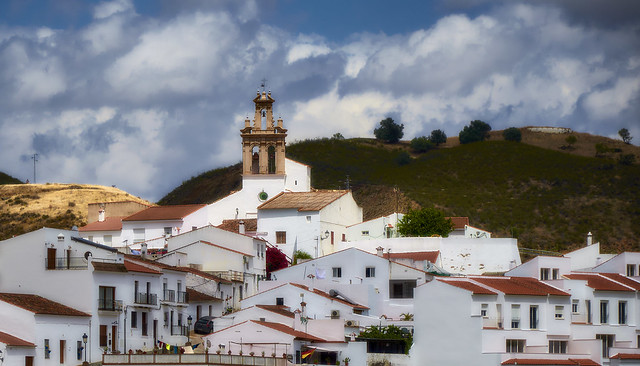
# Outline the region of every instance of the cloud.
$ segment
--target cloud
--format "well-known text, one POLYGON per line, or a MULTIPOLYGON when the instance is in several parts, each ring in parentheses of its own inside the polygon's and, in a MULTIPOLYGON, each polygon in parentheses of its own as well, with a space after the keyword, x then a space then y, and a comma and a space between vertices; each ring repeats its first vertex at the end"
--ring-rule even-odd
POLYGON ((94 10, 94 19, 102 19, 107 18, 115 14, 129 11, 133 10, 133 4, 128 0, 114 0, 116 1, 103 2, 96 6, 94 10))

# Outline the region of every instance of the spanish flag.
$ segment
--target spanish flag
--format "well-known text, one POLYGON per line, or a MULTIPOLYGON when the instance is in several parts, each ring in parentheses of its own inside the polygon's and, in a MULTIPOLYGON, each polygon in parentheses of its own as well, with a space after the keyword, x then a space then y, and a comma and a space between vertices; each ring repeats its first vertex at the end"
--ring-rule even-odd
POLYGON ((308 357, 309 356, 311 356, 316 349, 317 348, 313 348, 306 351, 302 352, 301 357, 302 355, 302 359, 304 359, 308 357))

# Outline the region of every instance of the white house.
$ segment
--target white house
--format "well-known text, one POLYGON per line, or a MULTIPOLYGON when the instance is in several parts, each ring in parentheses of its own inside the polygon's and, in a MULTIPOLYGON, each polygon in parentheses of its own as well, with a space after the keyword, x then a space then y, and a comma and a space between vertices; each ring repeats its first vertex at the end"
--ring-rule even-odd
POLYGON ((3 356, 7 358, 2 364, 13 365, 77 365, 84 360, 84 351, 83 335, 88 333, 91 315, 36 295, 30 294, 8 293, 0 293, 0 344, 4 343, 3 356))
POLYGON ((347 226, 346 231, 346 241, 357 241, 373 239, 397 237, 398 236, 397 229, 397 224, 405 215, 401 213, 393 213, 389 215, 384 216, 347 226))
POLYGON ((275 245, 288 256, 292 257, 295 250, 302 250, 316 258, 334 252, 337 243, 344 240, 346 236, 347 226, 362 222, 362 208, 357 205, 350 191, 344 190, 321 190, 309 192, 282 192, 258 207, 258 232, 269 242, 275 245))
POLYGON ((90 241, 112 247, 120 247, 122 242, 121 236, 122 228, 122 219, 125 217, 108 217, 91 223, 79 228, 79 232, 81 237, 90 241))
POLYGON ((140 249, 142 243, 147 243, 148 249, 163 249, 166 243, 165 239, 171 236, 190 231, 207 225, 207 212, 206 205, 198 204, 186 205, 155 206, 145 209, 122 219, 121 244, 117 246, 123 246, 135 249, 140 249))
POLYGON ((285 150, 287 130, 283 128, 283 119, 274 120, 273 111, 273 105, 275 101, 271 96, 271 92, 259 92, 253 101, 255 105, 254 117, 252 123, 247 117, 244 127, 241 131, 242 143, 242 189, 208 205, 208 222, 213 225, 220 225, 224 219, 255 219, 257 215, 257 207, 269 199, 284 191, 293 192, 307 192, 311 189, 310 178, 310 167, 306 165, 285 158, 285 150))

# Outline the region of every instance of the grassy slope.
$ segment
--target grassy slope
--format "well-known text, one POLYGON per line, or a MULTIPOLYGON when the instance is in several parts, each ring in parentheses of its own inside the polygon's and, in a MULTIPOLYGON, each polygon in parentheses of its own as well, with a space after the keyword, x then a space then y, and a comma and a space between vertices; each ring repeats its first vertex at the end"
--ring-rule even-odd
POLYGON ((420 205, 438 207, 450 216, 469 216, 472 224, 491 231, 498 237, 517 236, 523 247, 562 250, 582 245, 587 232, 591 231, 609 250, 640 249, 637 238, 640 234, 640 228, 632 224, 640 219, 640 166, 622 166, 610 160, 577 156, 523 144, 495 141, 465 145, 454 148, 436 150, 419 156, 408 165, 400 166, 394 160, 399 152, 360 139, 355 142, 321 139, 290 145, 287 150, 289 157, 312 166, 312 181, 316 188, 339 188, 348 174, 355 190, 371 184, 390 186, 397 185, 401 191, 420 205))
POLYGON ((19 180, 2 172, 0 172, 0 185, 7 184, 20 184, 23 183, 19 180))

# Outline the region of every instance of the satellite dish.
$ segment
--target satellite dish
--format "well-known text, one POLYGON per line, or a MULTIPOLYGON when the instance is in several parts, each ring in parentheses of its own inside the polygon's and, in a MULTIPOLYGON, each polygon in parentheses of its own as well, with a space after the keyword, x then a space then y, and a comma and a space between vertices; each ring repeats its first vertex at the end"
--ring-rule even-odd
POLYGON ((88 257, 93 255, 92 254, 90 251, 86 251, 88 252, 85 252, 84 256, 85 260, 89 261, 88 260, 88 257))

